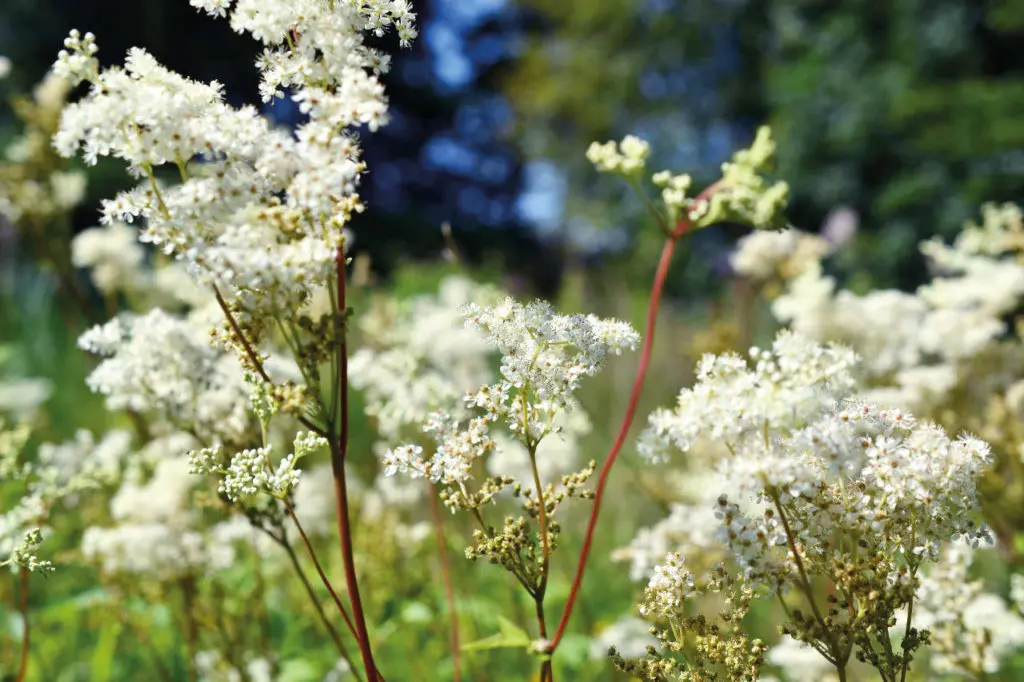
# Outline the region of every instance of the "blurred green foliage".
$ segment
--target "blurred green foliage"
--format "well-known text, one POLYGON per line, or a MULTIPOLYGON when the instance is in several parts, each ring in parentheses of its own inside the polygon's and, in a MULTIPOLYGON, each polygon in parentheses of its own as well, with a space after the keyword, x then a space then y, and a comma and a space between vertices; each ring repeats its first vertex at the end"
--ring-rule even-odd
MULTIPOLYGON (((651 139, 659 164, 709 177, 718 159, 703 146, 724 136, 732 149, 747 143, 734 133, 764 121, 773 125, 780 148, 778 173, 792 185, 791 221, 803 229, 815 230, 834 206, 851 206, 862 216, 854 267, 867 270, 879 285, 913 286, 924 275, 914 258, 914 247, 926 234, 950 235, 984 201, 1019 200, 1024 181, 1024 50, 1024 0, 849 0, 833 3, 803 0, 708 2, 697 3, 641 0, 523 0, 536 17, 528 49, 506 82, 506 90, 520 117, 520 140, 529 157, 551 159, 569 174, 568 216, 582 215, 601 225, 624 225, 634 233, 642 211, 622 193, 621 206, 595 205, 593 197, 608 196, 608 186, 589 169, 582 155, 589 141, 616 138, 631 132, 651 139)), ((650 255, 641 239, 635 266, 648 271, 650 255)), ((698 262, 694 279, 707 276, 711 264, 698 262)))

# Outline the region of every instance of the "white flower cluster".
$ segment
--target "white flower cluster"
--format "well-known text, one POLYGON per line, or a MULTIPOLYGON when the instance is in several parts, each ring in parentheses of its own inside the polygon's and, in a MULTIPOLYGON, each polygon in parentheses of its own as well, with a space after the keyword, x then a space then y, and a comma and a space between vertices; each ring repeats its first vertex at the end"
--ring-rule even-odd
POLYGON ((550 430, 550 420, 568 404, 568 399, 577 389, 582 378, 596 374, 602 367, 609 353, 618 355, 639 345, 640 335, 627 323, 616 320, 603 320, 593 315, 562 315, 555 312, 550 304, 538 300, 524 305, 508 297, 504 302, 486 308, 472 303, 465 310, 467 324, 479 330, 502 353, 500 372, 503 380, 499 384, 484 387, 470 399, 473 405, 485 409, 492 420, 502 419, 525 440, 536 442, 550 430))
POLYGON ((490 346, 479 334, 465 326, 461 308, 470 303, 487 304, 501 299, 497 290, 477 284, 462 276, 452 276, 443 280, 436 296, 422 295, 403 302, 390 298, 377 302, 358 322, 364 345, 354 352, 349 360, 349 377, 352 386, 363 392, 366 403, 366 414, 374 418, 377 434, 387 442, 396 442, 404 432, 423 423, 432 412, 442 410, 454 414, 463 409, 462 395, 492 380, 493 373, 489 366, 490 346))
POLYGON ((311 288, 325 283, 335 268, 335 256, 344 239, 342 227, 352 211, 361 209, 355 189, 364 166, 358 159, 358 146, 343 129, 364 124, 372 130, 386 122, 387 104, 378 75, 388 70, 388 57, 365 45, 362 31, 395 28, 404 44, 415 36, 411 6, 405 0, 345 1, 300 0, 284 3, 261 0, 195 0, 192 4, 215 16, 228 16, 235 31, 247 32, 267 46, 257 62, 263 79, 260 88, 266 102, 288 91, 310 119, 292 135, 276 129, 252 107, 233 108, 225 103, 220 83, 197 83, 166 69, 142 48, 131 48, 123 66, 100 71, 94 37, 72 32, 54 67, 55 72, 75 83, 87 80, 92 86, 88 95, 65 109, 53 145, 66 157, 81 151, 88 164, 103 156, 122 158, 143 184, 104 204, 105 221, 147 222, 142 238, 186 261, 193 275, 203 282, 222 286, 233 300, 249 308, 290 308, 307 299, 311 288), (166 187, 156 181, 155 170, 169 164, 177 167, 182 182, 166 187))
POLYGON ((715 442, 735 443, 760 436, 767 430, 791 429, 804 426, 849 393, 855 385, 852 371, 857 359, 853 352, 840 346, 822 347, 794 333, 783 331, 776 337, 771 350, 751 349, 752 368, 738 354, 705 355, 698 365, 696 386, 681 391, 674 410, 658 409, 652 415, 638 447, 644 457, 656 461, 665 459, 672 447, 687 452, 698 439, 715 442))
POLYGON ((788 282, 785 293, 773 302, 774 316, 808 338, 820 341, 836 341, 852 347, 862 358, 867 379, 882 386, 870 394, 871 399, 902 404, 918 410, 940 403, 967 370, 966 363, 994 349, 1008 329, 1004 318, 1016 308, 1024 294, 1024 265, 996 249, 1020 248, 1020 210, 1010 206, 986 206, 984 226, 968 226, 951 248, 933 240, 922 244, 920 249, 942 273, 912 294, 894 290, 877 290, 861 296, 845 290, 836 292, 836 280, 823 274, 820 263, 810 261, 788 282))
POLYGON ((781 231, 770 231, 760 230, 749 233, 739 240, 736 249, 730 257, 730 264, 735 273, 760 282, 778 276, 788 279, 796 276, 825 257, 830 251, 830 244, 823 238, 789 228, 781 231))
POLYGON ((952 546, 945 551, 940 561, 920 583, 915 604, 914 625, 930 630, 932 653, 929 660, 933 671, 938 675, 960 674, 979 680, 999 670, 1001 661, 1024 648, 1024 617, 1010 610, 1002 598, 984 589, 984 580, 970 580, 969 569, 975 556, 969 547, 960 544, 952 546))
MULTIPOLYGON (((236 520, 229 520, 209 526, 203 522, 199 510, 190 504, 191 491, 199 480, 190 475, 190 463, 184 452, 196 445, 196 441, 184 433, 155 440, 139 457, 139 468, 129 470, 125 480, 110 502, 110 512, 114 526, 89 526, 82 537, 81 548, 84 557, 99 566, 104 573, 143 576, 148 579, 160 581, 225 569, 236 561, 236 551, 231 541, 237 535, 236 520), (158 458, 149 473, 144 473, 154 457, 158 458)), ((248 523, 243 521, 244 528, 251 530, 248 523)))
POLYGON ((462 485, 470 476, 474 461, 495 450, 497 443, 490 433, 491 423, 503 423, 534 459, 540 442, 560 430, 559 417, 576 404, 572 397, 582 378, 597 373, 610 353, 618 354, 639 344, 639 336, 627 323, 590 316, 557 314, 548 303, 538 301, 525 305, 508 298, 494 306, 467 305, 465 309, 466 325, 482 332, 487 341, 501 352, 500 383, 485 386, 465 396, 465 406, 483 410, 483 414, 464 422, 458 416, 443 412, 434 413, 423 427, 437 443, 430 459, 424 459, 422 445, 407 445, 388 450, 384 456, 386 473, 406 472, 447 484, 462 485))
MULTIPOLYGON (((731 453, 719 462, 719 490, 724 491, 715 504, 718 541, 727 548, 749 586, 783 593, 798 583, 797 572, 831 577, 833 562, 844 561, 856 566, 857 556, 871 556, 876 563, 864 569, 876 591, 891 590, 908 583, 920 563, 937 560, 941 544, 962 536, 974 543, 989 538, 987 530, 973 521, 978 508, 976 484, 991 458, 988 444, 967 435, 952 440, 936 425, 919 422, 899 410, 887 410, 849 397, 853 354, 845 349, 819 347, 783 330, 771 351, 752 350, 753 367, 736 356, 705 357, 695 387, 682 391, 677 411, 655 413, 647 436, 648 450, 660 454, 670 445, 684 451, 703 442, 721 442, 731 453)), ((662 595, 646 595, 645 603, 676 598, 672 589, 662 595)), ((883 601, 863 601, 860 608, 882 608, 883 601)))
POLYGON ((274 467, 271 445, 244 449, 228 457, 220 444, 189 452, 190 473, 222 476, 217 490, 233 501, 249 502, 259 495, 268 495, 277 499, 286 499, 296 488, 302 472, 295 466, 301 458, 328 448, 328 441, 314 433, 298 432, 293 445, 294 451, 285 456, 274 467))
POLYGON ((684 557, 677 553, 669 553, 655 569, 644 591, 644 597, 639 608, 641 615, 654 619, 673 619, 684 613, 683 603, 696 593, 694 574, 684 567, 684 557))
MULTIPOLYGON (((775 147, 768 127, 761 127, 750 148, 736 152, 731 160, 722 164, 722 178, 698 197, 687 196, 693 180, 690 176, 665 170, 653 174, 652 182, 662 189, 662 199, 667 209, 668 222, 673 225, 681 218, 685 218, 696 227, 703 227, 725 220, 738 220, 760 228, 776 228, 781 226, 781 211, 788 199, 788 184, 781 182, 770 184, 762 175, 774 157, 775 147)), ((635 184, 645 167, 650 148, 648 143, 629 134, 619 143, 612 141, 603 143, 593 142, 587 150, 587 158, 599 171, 620 174, 635 184)), ((672 229, 663 223, 663 229, 672 229)))
POLYGON ((124 431, 111 430, 97 443, 91 431, 79 430, 73 440, 62 444, 42 443, 33 461, 19 461, 29 432, 25 427, 7 431, 0 420, 0 480, 13 491, 17 485, 24 489, 22 497, 0 516, 0 566, 23 566, 31 570, 53 571, 52 563, 37 559, 35 551, 41 543, 51 513, 58 505, 68 509, 77 505, 82 491, 112 484, 119 478, 123 465, 131 450, 131 435, 124 431))
POLYGON ((235 358, 212 347, 203 327, 154 308, 144 316, 124 314, 89 330, 79 338, 79 347, 106 357, 87 378, 91 390, 105 395, 108 409, 130 409, 152 416, 159 425, 193 430, 205 441, 241 442, 251 430, 252 420, 247 409, 249 390, 235 358))
POLYGON ((71 243, 71 259, 73 266, 90 269, 90 276, 95 286, 101 293, 109 295, 121 291, 131 291, 139 288, 143 276, 141 269, 145 255, 142 245, 138 242, 138 229, 118 221, 107 225, 84 230, 74 237, 71 243))
POLYGON ((431 435, 436 443, 436 450, 428 461, 423 458, 423 447, 419 445, 404 445, 386 451, 383 459, 385 476, 403 473, 416 477, 424 477, 436 483, 460 485, 470 478, 474 461, 493 450, 494 443, 489 434, 489 421, 484 417, 473 417, 464 428, 458 420, 445 413, 435 413, 424 424, 424 431, 431 435))
POLYGON ((592 142, 586 153, 586 158, 602 172, 619 173, 628 176, 637 176, 644 168, 646 159, 649 155, 650 149, 649 143, 633 135, 627 135, 621 142, 617 143, 613 141, 602 143, 592 142))
POLYGON ((615 561, 629 562, 629 578, 637 582, 648 579, 657 565, 672 551, 685 556, 719 554, 715 551, 719 546, 716 530, 718 523, 711 499, 695 503, 671 503, 669 515, 651 527, 640 528, 627 546, 614 551, 611 558, 615 561))

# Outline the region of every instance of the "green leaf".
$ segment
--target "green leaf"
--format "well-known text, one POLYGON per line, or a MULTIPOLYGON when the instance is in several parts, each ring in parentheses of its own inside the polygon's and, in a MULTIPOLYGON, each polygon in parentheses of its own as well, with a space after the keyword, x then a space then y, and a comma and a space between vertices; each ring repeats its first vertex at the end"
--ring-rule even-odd
POLYGON ((529 648, 532 640, 528 633, 506 618, 498 616, 500 632, 485 638, 465 644, 462 648, 463 651, 474 651, 504 648, 529 648))
POLYGON ((123 624, 119 621, 107 621, 100 632, 99 639, 94 650, 90 666, 91 672, 90 679, 94 682, 105 682, 111 678, 111 671, 116 651, 117 641, 123 629, 123 624))

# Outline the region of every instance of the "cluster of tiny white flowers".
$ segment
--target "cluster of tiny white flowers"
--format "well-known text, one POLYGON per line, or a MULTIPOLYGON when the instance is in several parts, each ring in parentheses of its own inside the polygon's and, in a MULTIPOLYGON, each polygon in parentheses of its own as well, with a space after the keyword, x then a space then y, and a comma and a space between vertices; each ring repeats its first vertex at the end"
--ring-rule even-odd
MULTIPOLYGON (((423 429, 435 442, 432 452, 426 454, 421 444, 406 444, 384 452, 384 472, 388 475, 400 472, 463 488, 472 472, 474 462, 497 449, 503 436, 491 433, 492 424, 502 423, 525 450, 533 472, 540 444, 572 422, 562 416, 577 405, 573 395, 583 377, 597 373, 610 353, 618 354, 639 344, 639 336, 627 323, 582 315, 559 315, 548 303, 537 301, 525 305, 508 298, 496 305, 484 306, 471 302, 464 309, 467 328, 478 330, 487 342, 501 353, 500 382, 484 386, 464 395, 464 406, 454 413, 438 410, 426 420, 423 429)), ((559 464, 537 466, 548 473, 565 468, 559 464)), ((504 440, 504 454, 519 452, 504 440)), ((548 454, 572 454, 563 448, 556 448, 548 454)), ((523 461, 513 467, 522 474, 523 461)), ((492 474, 499 475, 498 466, 490 467, 492 474)))
POLYGON ((194 430, 207 442, 220 438, 228 442, 239 442, 250 432, 251 418, 247 408, 249 391, 235 358, 212 347, 203 327, 154 308, 143 316, 124 314, 89 330, 79 338, 79 347, 106 357, 88 377, 87 382, 92 390, 105 396, 107 407, 112 410, 129 409, 151 416, 158 422, 194 430))
POLYGON ((1001 661, 1024 648, 1024 617, 1010 610, 1002 598, 985 590, 983 579, 971 580, 968 572, 975 555, 969 547, 959 544, 950 547, 944 552, 940 561, 918 586, 913 625, 930 630, 932 654, 929 659, 932 670, 938 674, 963 674, 978 679, 999 670, 1001 661))
POLYGON ((52 443, 45 443, 40 446, 38 453, 38 463, 47 472, 45 479, 48 484, 65 488, 65 493, 69 492, 66 488, 76 480, 87 479, 92 483, 112 484, 118 479, 124 459, 131 452, 132 436, 128 431, 117 429, 107 431, 99 442, 90 431, 79 429, 73 440, 58 444, 52 443))
POLYGON ((142 280, 141 266, 144 260, 145 254, 141 245, 138 241, 138 229, 119 221, 108 225, 84 230, 73 238, 71 244, 71 263, 77 267, 90 269, 90 276, 97 289, 104 294, 110 294, 124 290, 130 291, 138 288, 142 280))
POLYGON ((746 235, 740 239, 735 250, 730 257, 730 264, 735 273, 754 280, 767 280, 777 275, 788 279, 799 274, 825 257, 831 248, 825 239, 789 228, 779 231, 757 230, 746 235))
POLYGON ((617 143, 613 141, 602 143, 592 142, 586 153, 587 159, 596 166, 599 171, 617 173, 628 176, 635 176, 642 172, 651 149, 647 142, 633 135, 627 135, 621 142, 617 143))
POLYGON ((697 367, 697 384, 680 392, 675 410, 658 409, 652 415, 638 447, 643 456, 655 461, 664 459, 672 447, 686 452, 697 439, 726 442, 734 442, 762 434, 766 429, 800 428, 849 393, 854 385, 852 371, 857 358, 851 350, 837 346, 822 347, 796 334, 784 331, 777 336, 771 350, 751 349, 752 367, 737 354, 705 355, 697 367))
POLYGON ((351 385, 363 392, 366 403, 366 414, 374 418, 377 434, 386 441, 395 442, 408 428, 418 426, 433 412, 439 410, 456 413, 462 409, 462 395, 494 379, 489 364, 490 346, 479 334, 465 326, 461 308, 470 303, 485 304, 499 299, 499 293, 493 288, 479 285, 462 276, 452 276, 443 280, 436 296, 423 295, 404 301, 389 299, 379 302, 357 321, 365 343, 349 358, 349 374, 351 385))
POLYGON ((189 498, 195 479, 189 475, 189 463, 180 447, 190 444, 181 435, 160 445, 161 454, 151 453, 142 457, 162 456, 148 476, 136 471, 128 476, 110 502, 110 511, 114 526, 88 526, 81 540, 81 551, 86 560, 97 564, 104 573, 119 575, 137 575, 156 580, 169 580, 185 575, 223 569, 231 565, 237 556, 231 545, 200 529, 199 513, 190 507, 189 498))
POLYGON ((614 561, 629 562, 629 579, 639 582, 646 579, 669 552, 676 552, 684 556, 715 554, 720 545, 716 531, 718 522, 712 502, 708 499, 695 503, 672 503, 667 517, 650 527, 640 528, 627 546, 616 550, 611 554, 614 561))
POLYGON ((100 70, 94 36, 71 32, 53 70, 73 83, 88 81, 92 87, 86 97, 65 108, 54 145, 66 157, 81 151, 88 164, 103 156, 122 158, 142 185, 104 204, 104 220, 147 223, 141 237, 184 260, 199 281, 225 288, 230 297, 250 308, 289 308, 307 299, 311 290, 327 282, 344 239, 342 228, 352 211, 362 209, 355 191, 362 170, 357 143, 343 129, 366 124, 372 131, 387 121, 387 103, 378 75, 388 70, 388 57, 364 44, 363 31, 396 30, 403 44, 415 37, 414 14, 405 0, 378 0, 371 2, 300 0, 283 4, 264 0, 195 0, 192 4, 214 16, 228 16, 235 31, 249 33, 266 46, 258 62, 263 100, 283 97, 287 89, 309 119, 293 135, 276 129, 252 107, 233 108, 226 104, 220 83, 198 83, 168 70, 143 49, 131 48, 122 67, 100 70), (166 164, 176 166, 182 179, 177 186, 160 185, 153 172, 166 164))
POLYGON ((679 618, 684 612, 683 603, 696 593, 695 575, 684 567, 684 559, 679 553, 669 553, 655 569, 646 587, 639 609, 641 615, 654 619, 668 619, 679 618))
MULTIPOLYGON (((42 495, 36 492, 30 492, 23 496, 0 516, 0 567, 9 566, 12 571, 20 567, 47 572, 53 570, 52 562, 39 559, 36 551, 42 543, 43 523, 47 516, 47 504, 42 495)), ((12 477, 5 477, 5 483, 10 483, 12 477)))
POLYGON ((493 450, 494 443, 489 434, 489 421, 483 417, 473 417, 463 429, 458 420, 448 414, 439 412, 428 418, 423 428, 436 441, 436 448, 429 460, 423 458, 423 447, 418 445, 404 445, 387 451, 384 456, 384 474, 389 476, 400 472, 416 477, 424 477, 436 483, 451 484, 461 484, 470 478, 474 461, 493 450))
MULTIPOLYGON (((832 580, 834 562, 856 563, 858 556, 872 556, 870 589, 857 598, 858 608, 881 609, 877 618, 887 621, 895 607, 906 604, 918 566, 938 559, 940 546, 961 537, 975 545, 990 538, 986 527, 977 525, 977 482, 992 458, 988 444, 967 435, 951 440, 941 428, 895 409, 883 409, 852 397, 854 354, 839 347, 822 348, 783 330, 772 351, 752 350, 753 368, 737 356, 705 357, 695 386, 682 392, 677 412, 658 412, 647 440, 661 456, 669 446, 684 450, 719 442, 729 451, 718 464, 718 500, 713 504, 718 545, 726 549, 729 562, 740 568, 745 589, 785 594, 809 575, 832 580)), ((655 620, 683 616, 669 610, 678 607, 677 584, 687 585, 679 556, 672 554, 668 563, 657 566, 640 611, 655 620)), ((691 537, 680 533, 684 548, 691 537)))
POLYGON ((657 186, 662 188, 662 201, 670 208, 677 212, 687 207, 687 194, 692 184, 692 177, 688 174, 676 175, 666 170, 655 173, 652 177, 652 182, 657 186))
POLYGON ((55 507, 71 508, 77 505, 83 491, 109 485, 117 480, 131 449, 131 435, 124 431, 110 430, 98 443, 91 432, 79 430, 73 440, 61 444, 45 443, 40 445, 33 461, 22 461, 22 454, 30 431, 25 427, 8 430, 0 419, 0 481, 14 489, 16 485, 24 489, 22 496, 0 515, 0 566, 24 567, 32 571, 53 571, 53 563, 38 559, 36 552, 47 529, 45 525, 55 507))
POLYGON ((189 452, 190 472, 195 474, 221 475, 218 491, 233 501, 249 502, 258 495, 267 495, 279 499, 286 499, 295 489, 300 479, 301 470, 296 468, 297 461, 328 447, 326 439, 313 433, 299 432, 293 444, 294 451, 281 458, 275 467, 271 454, 272 446, 268 445, 257 448, 247 448, 227 457, 219 444, 189 452))
POLYGON ((772 303, 775 317, 810 339, 840 342, 853 348, 863 359, 862 370, 869 381, 882 384, 870 395, 872 399, 896 402, 921 411, 941 402, 957 384, 969 361, 995 348, 1007 330, 1006 316, 1015 309, 1024 294, 1024 264, 1006 256, 1022 249, 1020 209, 1012 205, 984 207, 984 225, 968 225, 950 248, 935 239, 921 244, 921 251, 939 271, 939 275, 912 293, 890 290, 875 290, 861 296, 845 290, 836 291, 836 280, 823 274, 821 263, 810 261, 798 272, 790 272, 785 292, 772 303))
POLYGON ((549 430, 550 419, 563 408, 583 377, 594 375, 601 369, 609 353, 620 354, 625 350, 634 350, 639 344, 639 334, 627 323, 615 320, 603 320, 593 315, 562 315, 555 312, 549 303, 534 301, 524 305, 508 297, 503 303, 488 307, 471 304, 465 308, 466 324, 479 330, 502 353, 500 371, 503 381, 493 386, 486 386, 467 400, 486 411, 493 420, 502 419, 525 438, 536 441, 549 430), (524 400, 534 400, 533 404, 523 404, 524 400), (532 395, 523 396, 522 390, 532 395), (524 412, 528 423, 523 423, 524 412))

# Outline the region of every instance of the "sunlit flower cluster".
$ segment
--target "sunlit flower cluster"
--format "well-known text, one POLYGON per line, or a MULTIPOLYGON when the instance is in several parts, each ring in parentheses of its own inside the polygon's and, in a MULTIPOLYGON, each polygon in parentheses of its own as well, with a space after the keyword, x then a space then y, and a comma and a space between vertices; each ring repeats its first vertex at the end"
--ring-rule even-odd
POLYGON ((88 377, 88 384, 93 390, 105 396, 109 409, 128 409, 147 414, 176 429, 192 429, 209 442, 218 439, 236 443, 251 431, 252 417, 247 408, 249 391, 235 359, 211 346, 203 328, 158 309, 153 309, 143 317, 125 314, 86 332, 79 340, 79 346, 105 358, 88 377))
MULTIPOLYGON (((991 458, 989 445, 968 435, 951 440, 942 429, 896 409, 884 409, 852 397, 854 354, 841 348, 819 346, 783 331, 771 351, 751 350, 751 364, 736 356, 708 356, 701 362, 696 385, 681 392, 677 410, 655 412, 646 440, 648 453, 663 453, 668 446, 684 451, 704 442, 720 442, 728 452, 718 465, 720 496, 714 505, 718 539, 750 589, 792 600, 795 594, 812 603, 813 617, 787 611, 786 632, 814 646, 838 667, 844 666, 852 650, 877 667, 896 665, 884 648, 893 614, 912 600, 917 571, 923 563, 937 561, 942 544, 962 537, 975 544, 990 537, 986 528, 978 524, 977 484, 991 458), (817 610, 811 579, 822 579, 839 590, 850 605, 849 614, 832 609, 826 623, 817 610), (882 629, 876 640, 859 632, 865 622, 882 629)), ((656 566, 640 610, 656 620, 669 619, 683 597, 691 597, 678 586, 692 583, 692 574, 681 572, 681 557, 672 554, 669 562, 656 566)))
POLYGON ((166 69, 141 47, 129 50, 124 66, 100 70, 94 36, 72 31, 54 67, 55 72, 74 83, 86 81, 92 85, 88 96, 66 108, 54 144, 64 156, 80 152, 89 164, 104 156, 122 158, 142 185, 104 204, 105 221, 145 222, 142 238, 185 261, 199 281, 226 289, 230 299, 249 308, 286 308, 303 302, 313 288, 327 283, 344 238, 342 229, 352 212, 362 208, 355 187, 364 168, 355 139, 343 130, 364 124, 373 129, 386 122, 387 102, 377 76, 388 69, 388 57, 364 44, 363 31, 395 29, 404 43, 415 36, 414 16, 407 2, 325 2, 314 0, 283 4, 249 0, 237 2, 198 0, 192 4, 215 16, 228 16, 235 31, 249 33, 267 46, 259 60, 264 100, 283 97, 287 90, 310 120, 293 134, 273 128, 252 106, 235 109, 226 103, 220 83, 198 83, 166 69), (155 176, 163 166, 172 166, 181 183, 171 186, 155 176))

